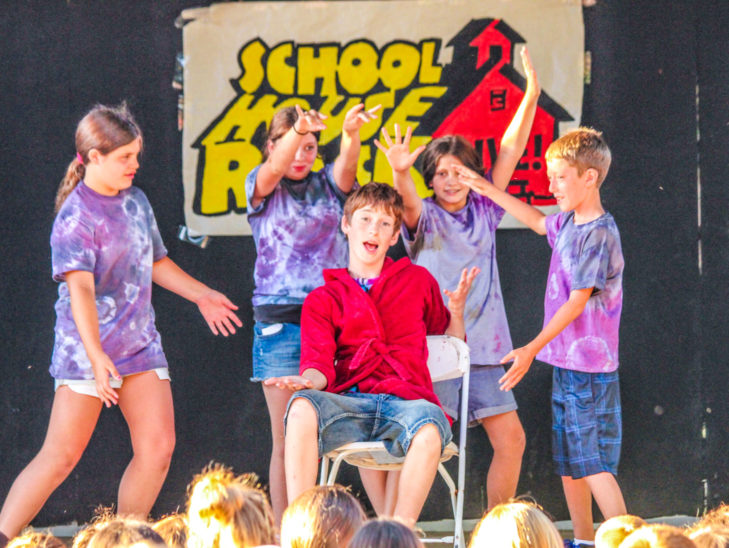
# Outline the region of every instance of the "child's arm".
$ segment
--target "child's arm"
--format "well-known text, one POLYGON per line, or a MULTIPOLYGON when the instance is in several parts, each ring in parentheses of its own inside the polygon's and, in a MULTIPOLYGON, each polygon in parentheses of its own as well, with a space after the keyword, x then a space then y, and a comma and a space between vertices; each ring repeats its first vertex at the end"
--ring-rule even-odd
POLYGON ((92 272, 84 271, 72 271, 65 274, 66 282, 69 290, 72 315, 85 350, 90 361, 96 382, 96 388, 102 402, 108 407, 118 402, 118 393, 110 386, 109 379, 110 374, 116 379, 122 379, 115 366, 107 354, 103 351, 100 339, 97 307, 95 299, 95 284, 92 272))
POLYGON ((444 288, 444 292, 449 298, 447 306, 451 314, 450 322, 444 334, 453 336, 465 340, 464 310, 467 296, 469 292, 474 279, 480 272, 479 267, 472 267, 470 270, 465 268, 463 270, 457 288, 453 291, 444 288))
POLYGON ((520 159, 527 144, 537 107, 537 103, 540 92, 540 87, 526 47, 522 47, 521 54, 524 71, 527 77, 527 87, 523 98, 516 112, 507 129, 502 137, 499 152, 491 171, 494 185, 501 190, 505 190, 520 159))
POLYGON ((342 129, 339 155, 333 164, 333 177, 339 189, 346 194, 350 192, 356 179, 357 167, 361 144, 359 130, 367 122, 376 119, 375 113, 382 105, 378 105, 366 111, 364 109, 364 104, 360 103, 352 108, 346 113, 342 129))
MULTIPOLYGON (((274 147, 270 149, 267 161, 262 164, 257 174, 251 205, 255 208, 273 191, 285 174, 294 159, 303 138, 309 133, 324 130, 326 126, 323 121, 326 116, 314 110, 304 111, 296 104, 298 118, 292 127, 282 136, 278 139, 274 147)), ((268 141, 265 146, 270 147, 271 145, 268 141)))
POLYGON ((185 272, 168 257, 165 257, 153 264, 152 278, 155 283, 171 291, 196 304, 212 332, 216 335, 220 332, 225 336, 235 333, 234 324, 240 328, 243 324, 234 311, 239 308, 234 304, 223 294, 208 287, 185 272))
POLYGON ((417 227, 422 209, 422 200, 418 195, 410 171, 420 153, 426 148, 423 144, 410 153, 410 142, 412 134, 412 128, 408 126, 405 137, 401 139, 399 124, 394 124, 395 138, 394 143, 383 126, 382 131, 383 139, 387 146, 375 139, 374 143, 385 155, 393 171, 393 177, 394 187, 401 196, 404 204, 403 222, 408 230, 414 231, 417 227))
POLYGON ((476 192, 491 199, 494 202, 503 208, 517 219, 539 234, 546 235, 545 215, 538 209, 524 202, 513 196, 504 190, 501 190, 475 172, 464 166, 453 166, 457 173, 459 182, 467 186, 476 192))
POLYGON ((523 347, 515 349, 508 354, 500 362, 505 363, 513 360, 512 366, 499 380, 501 390, 508 391, 518 384, 528 370, 538 352, 582 313, 593 291, 593 288, 571 290, 568 300, 557 311, 537 337, 523 347))

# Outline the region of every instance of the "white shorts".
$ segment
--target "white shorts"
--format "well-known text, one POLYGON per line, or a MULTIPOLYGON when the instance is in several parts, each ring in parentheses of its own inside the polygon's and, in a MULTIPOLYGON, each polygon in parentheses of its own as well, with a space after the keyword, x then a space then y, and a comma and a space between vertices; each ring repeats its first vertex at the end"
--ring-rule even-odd
MULTIPOLYGON (((61 386, 67 386, 73 391, 77 393, 99 398, 96 388, 96 381, 92 379, 88 380, 83 379, 79 380, 71 379, 55 379, 55 385, 54 390, 56 390, 61 386)), ((155 372, 160 380, 171 380, 169 373, 168 368, 158 368, 151 370, 155 372)), ((121 388, 124 376, 121 380, 110 378, 110 386, 115 389, 121 388)))

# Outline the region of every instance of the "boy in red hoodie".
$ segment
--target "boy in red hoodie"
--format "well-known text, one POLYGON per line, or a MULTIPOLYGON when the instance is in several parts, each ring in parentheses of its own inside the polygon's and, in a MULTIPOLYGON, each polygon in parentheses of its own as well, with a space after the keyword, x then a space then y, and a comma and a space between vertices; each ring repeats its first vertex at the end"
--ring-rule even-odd
POLYGON ((390 454, 405 457, 397 488, 388 502, 391 513, 414 526, 433 481, 441 452, 451 438, 450 424, 434 393, 427 365, 426 335, 445 333, 464 339, 463 309, 468 291, 478 269, 464 270, 457 288, 446 292, 450 302, 445 306, 437 283, 427 270, 403 258, 395 262, 386 256, 387 250, 397 242, 403 210, 402 200, 391 186, 380 183, 370 183, 354 191, 345 204, 341 227, 349 241, 349 268, 324 270, 325 284, 311 292, 304 302, 301 320, 302 345, 300 375, 268 379, 267 383, 295 390, 286 414, 285 464, 288 499, 292 500, 316 483, 318 456, 344 444, 357 441, 383 441, 390 454))

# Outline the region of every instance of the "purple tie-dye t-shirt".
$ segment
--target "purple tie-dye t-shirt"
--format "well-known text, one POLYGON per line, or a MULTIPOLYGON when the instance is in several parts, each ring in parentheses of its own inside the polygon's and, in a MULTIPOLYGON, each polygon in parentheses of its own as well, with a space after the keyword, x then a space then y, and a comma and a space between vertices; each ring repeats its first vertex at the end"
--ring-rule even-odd
POLYGON ((463 268, 477 266, 482 271, 474 280, 466 302, 464 313, 465 326, 472 364, 491 365, 500 363, 501 358, 513 349, 502 295, 496 259, 495 232, 504 214, 504 210, 489 199, 470 191, 465 207, 454 213, 450 213, 435 203, 433 197, 423 200, 421 214, 415 235, 411 235, 403 224, 402 235, 407 253, 413 262, 428 269, 436 279, 442 289, 456 289, 463 268))
POLYGON ((592 222, 578 225, 573 222, 574 212, 563 212, 546 217, 546 226, 548 242, 553 249, 545 296, 545 326, 560 307, 567 301, 572 290, 595 288, 583 312, 542 349, 537 358, 542 361, 561 368, 592 373, 612 372, 618 368, 618 335, 622 304, 622 282, 624 263, 618 229, 612 216, 608 212, 592 222))
POLYGON ((333 177, 333 164, 328 164, 321 171, 311 173, 300 183, 283 178, 273 191, 255 208, 250 206, 254 191, 256 178, 260 165, 253 169, 246 178, 245 185, 248 207, 248 219, 257 249, 257 256, 254 272, 255 287, 252 301, 254 306, 277 304, 302 304, 306 296, 315 288, 324 283, 322 272, 325 268, 346 267, 348 260, 348 248, 346 238, 340 228, 343 206, 346 196, 337 186, 333 177))
POLYGON ((71 271, 91 271, 94 277, 100 336, 103 350, 114 363, 121 376, 167 366, 151 303, 152 271, 153 263, 167 256, 150 204, 142 191, 135 187, 123 190, 117 196, 105 196, 97 193, 81 182, 67 198, 55 219, 51 237, 53 278, 60 283, 56 310, 55 343, 50 369, 51 376, 58 379, 94 379, 93 371, 72 316, 69 293, 64 274, 71 271))

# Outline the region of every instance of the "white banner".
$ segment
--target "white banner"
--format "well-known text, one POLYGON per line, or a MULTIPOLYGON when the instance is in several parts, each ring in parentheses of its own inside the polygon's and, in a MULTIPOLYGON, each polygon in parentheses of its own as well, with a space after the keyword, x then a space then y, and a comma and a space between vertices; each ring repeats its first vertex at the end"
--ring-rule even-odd
MULTIPOLYGON (((518 52, 522 44, 527 45, 542 88, 538 110, 525 154, 514 175, 508 191, 535 205, 546 206, 555 203, 549 194, 543 155, 548 145, 564 130, 578 125, 582 107, 584 36, 581 0, 402 0, 394 1, 239 2, 183 11, 184 75, 183 177, 185 218, 190 231, 208 235, 234 235, 251 234, 246 219, 245 177, 261 160, 261 148, 267 125, 277 109, 297 103, 304 108, 315 108, 330 116, 320 139, 320 151, 330 162, 336 154, 343 115, 351 106, 364 101, 366 109, 381 103, 378 121, 364 125, 358 173, 359 182, 392 182, 389 164, 372 143, 383 125, 391 132, 395 123, 414 127, 413 147, 445 134, 464 134, 481 152, 487 168, 495 157, 501 136, 524 94, 525 81, 518 52)), ((422 196, 430 194, 418 173, 413 175, 422 196)))

